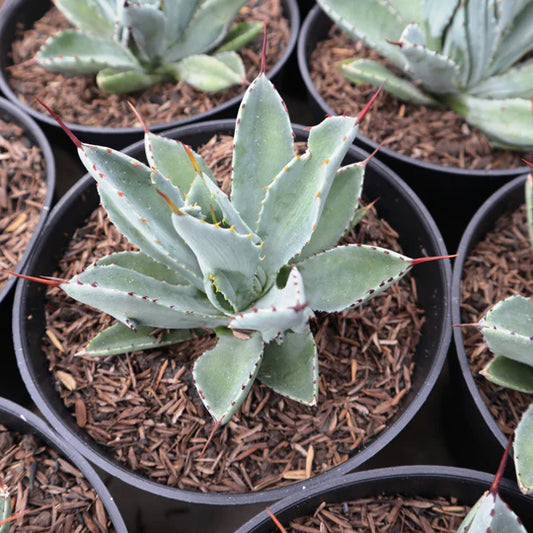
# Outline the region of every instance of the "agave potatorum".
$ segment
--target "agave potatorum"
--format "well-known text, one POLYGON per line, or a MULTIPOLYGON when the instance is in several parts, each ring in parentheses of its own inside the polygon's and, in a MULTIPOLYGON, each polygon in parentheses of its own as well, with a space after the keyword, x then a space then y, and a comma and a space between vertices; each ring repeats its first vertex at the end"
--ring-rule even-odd
MULTIPOLYGON (((533 297, 527 297, 517 294, 498 302, 485 314, 477 325, 481 332, 489 348, 496 356, 480 371, 488 380, 498 385, 510 388, 523 393, 533 394, 533 297)), ((514 449, 514 458, 519 486, 523 493, 533 494, 533 403, 524 413, 516 429, 514 449)), ((533 174, 529 174, 526 180, 525 188, 528 228, 531 245, 533 252, 533 174)))
POLYGON ((82 143, 71 134, 83 162, 97 182, 100 197, 112 223, 141 251, 110 254, 67 282, 47 282, 58 285, 72 297, 110 314, 120 322, 95 337, 87 347, 86 355, 106 355, 184 341, 195 335, 190 328, 213 330, 218 344, 197 358, 193 370, 196 387, 206 407, 218 423, 226 423, 243 402, 256 377, 277 392, 308 405, 316 404, 318 392, 317 349, 308 323, 315 310, 333 312, 360 305, 404 276, 412 266, 429 258, 414 259, 374 246, 357 245, 335 246, 339 240, 366 211, 358 205, 366 162, 342 166, 342 161, 356 135, 359 119, 345 116, 329 117, 310 131, 306 153, 295 156, 293 134, 286 106, 264 73, 264 60, 261 73, 247 89, 238 114, 234 142, 230 198, 217 187, 213 174, 201 157, 181 143, 145 131, 147 166, 119 152, 82 143), (149 334, 155 328, 167 328, 171 331, 161 339, 149 334))
POLYGON ((261 32, 262 23, 242 23, 228 31, 238 12, 247 0, 54 0, 55 4, 76 28, 60 32, 45 43, 35 58, 39 64, 54 72, 77 75, 96 74, 97 85, 104 91, 110 93, 126 93, 147 88, 166 80, 182 80, 203 91, 218 91, 243 82, 245 71, 241 58, 235 52, 261 32))
POLYGON ((495 146, 525 151, 533 149, 533 124, 531 120, 530 99, 533 92, 533 61, 519 62, 524 55, 533 48, 533 0, 359 0, 317 0, 326 13, 348 34, 375 49, 390 63, 405 73, 410 79, 394 74, 379 62, 359 58, 346 61, 339 66, 345 76, 355 83, 385 84, 385 90, 402 100, 421 105, 450 107, 485 134, 495 146))

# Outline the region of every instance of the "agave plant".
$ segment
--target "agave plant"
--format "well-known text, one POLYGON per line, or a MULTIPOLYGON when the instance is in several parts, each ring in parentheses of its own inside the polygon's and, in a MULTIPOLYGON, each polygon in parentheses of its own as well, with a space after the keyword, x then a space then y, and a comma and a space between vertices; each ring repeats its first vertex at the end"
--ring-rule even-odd
POLYGON ((495 146, 519 150, 533 150, 533 124, 531 120, 530 99, 533 92, 533 60, 519 62, 533 47, 533 0, 417 0, 413 2, 381 0, 317 0, 326 13, 348 34, 373 48, 391 64, 406 75, 396 75, 380 62, 359 58, 348 60, 339 66, 347 78, 355 83, 384 84, 385 90, 402 100, 420 105, 449 107, 464 117, 466 121, 480 129, 495 146))
POLYGON ((82 161, 97 182, 101 201, 112 223, 141 251, 114 253, 102 259, 68 281, 46 280, 76 299, 114 316, 119 322, 92 339, 84 355, 99 356, 182 342, 207 329, 216 335, 216 346, 196 358, 193 373, 198 393, 216 422, 224 425, 241 405, 256 378, 277 392, 305 404, 316 404, 318 393, 317 349, 308 323, 316 311, 335 312, 362 304, 403 277, 414 265, 434 258, 411 259, 389 250, 361 244, 337 246, 338 241, 366 210, 358 207, 366 161, 342 166, 342 161, 356 135, 359 121, 372 102, 356 117, 329 117, 310 130, 306 153, 295 156, 293 134, 285 103, 264 75, 264 58, 261 73, 247 89, 238 114, 234 139, 230 197, 222 192, 206 162, 183 143, 153 134, 145 128, 146 165, 108 148, 81 143, 69 130, 82 161), (150 333, 156 328, 167 328, 169 332, 161 337, 150 333))
POLYGON ((96 74, 97 85, 104 91, 110 93, 126 93, 144 89, 167 80, 181 80, 203 91, 218 91, 243 82, 245 71, 241 58, 235 52, 261 32, 262 23, 243 23, 230 28, 239 10, 248 0, 54 0, 55 4, 76 28, 64 30, 48 40, 35 57, 37 63, 54 72, 76 75, 96 74))
MULTIPOLYGON (((477 325, 481 332, 489 348, 496 355, 481 372, 488 380, 498 385, 510 388, 524 393, 533 394, 533 297, 527 297, 517 294, 498 302, 485 314, 477 325)), ((516 430, 514 453, 518 484, 524 493, 533 494, 533 403, 523 415, 516 430)), ((525 188, 528 228, 533 251, 533 173, 527 176, 525 188)))

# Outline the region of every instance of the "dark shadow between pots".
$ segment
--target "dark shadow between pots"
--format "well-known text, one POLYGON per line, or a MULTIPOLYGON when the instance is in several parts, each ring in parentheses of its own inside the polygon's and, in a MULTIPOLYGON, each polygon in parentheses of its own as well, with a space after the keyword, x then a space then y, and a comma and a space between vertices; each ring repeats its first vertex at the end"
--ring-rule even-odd
MULTIPOLYGON (((21 100, 10 85, 5 74, 5 69, 13 64, 10 54, 11 45, 20 24, 26 28, 30 27, 50 9, 52 0, 11 0, 4 10, 0 19, 0 89, 8 99, 21 108, 41 124, 50 138, 62 145, 67 146, 63 133, 59 129, 57 123, 46 113, 33 108, 21 100)), ((88 126, 67 122, 67 126, 84 142, 102 145, 120 149, 141 139, 143 135, 142 127, 125 127, 119 128, 88 126)), ((215 119, 234 117, 244 93, 242 93, 207 111, 165 123, 154 124, 150 126, 151 131, 156 132, 185 125, 194 122, 215 119)), ((291 34, 287 46, 281 57, 267 74, 270 79, 279 79, 280 83, 284 80, 278 77, 283 71, 284 66, 291 56, 296 44, 300 22, 298 6, 295 0, 282 0, 283 11, 289 21, 291 34)))
MULTIPOLYGON (((239 494, 206 494, 173 488, 156 483, 130 471, 106 454, 105 450, 80 429, 58 395, 46 358, 41 351, 41 341, 45 326, 43 303, 45 291, 41 286, 22 281, 17 290, 14 314, 14 335, 17 357, 21 372, 32 397, 54 428, 62 433, 71 435, 78 450, 99 467, 128 484, 162 497, 195 504, 232 506, 256 504, 275 500, 301 490, 304 486, 309 488, 321 485, 325 479, 346 473, 362 464, 389 443, 401 431, 422 405, 439 376, 450 342, 448 282, 451 270, 448 260, 418 265, 412 273, 416 280, 420 305, 424 310, 426 319, 416 351, 412 390, 404 398, 404 409, 398 414, 389 427, 368 446, 344 463, 317 477, 285 487, 255 493, 239 494)), ((442 238, 427 211, 411 190, 393 173, 380 162, 373 160, 368 164, 364 195, 370 200, 380 197, 377 206, 379 215, 388 221, 399 234, 404 253, 412 257, 446 255, 446 250, 442 238)), ((36 254, 30 266, 31 272, 41 275, 52 274, 72 233, 99 203, 93 179, 86 175, 65 196, 54 211, 40 244, 40 252, 36 254)), ((170 137, 177 138, 194 147, 205 142, 215 133, 233 133, 234 121, 213 121, 208 123, 191 125, 165 133, 170 137)), ((141 142, 126 149, 128 154, 144 159, 144 147, 141 142)), ((348 156, 351 161, 365 159, 367 154, 353 147, 348 156)), ((305 139, 308 132, 302 126, 293 126, 299 140, 305 139)))
MULTIPOLYGON (((515 177, 526 172, 526 167, 496 170, 469 170, 452 167, 447 167, 406 156, 384 146, 380 148, 377 157, 392 169, 412 188, 429 210, 441 231, 450 252, 455 252, 465 227, 481 204, 500 187, 515 177)), ((317 119, 321 121, 325 114, 335 114, 319 93, 310 77, 309 59, 316 46, 317 42, 326 38, 333 23, 318 5, 309 12, 302 25, 297 49, 298 65, 308 93, 309 104, 317 119)), ((372 152, 378 148, 380 139, 374 140, 359 134, 354 143, 367 151, 372 152)), ((347 110, 350 114, 355 111, 347 110)))
MULTIPOLYGON (((459 412, 463 413, 463 422, 471 438, 464 439, 464 445, 455 451, 461 463, 474 464, 490 471, 495 471, 508 439, 498 426, 482 398, 471 371, 465 349, 462 327, 455 327, 453 333, 456 358, 451 358, 451 366, 454 376, 454 380, 459 386, 457 397, 459 412)), ((525 176, 521 176, 502 187, 481 206, 467 227, 460 242, 457 258, 455 260, 452 281, 452 324, 461 324, 461 290, 463 271, 467 256, 473 248, 493 227, 498 217, 510 210, 516 209, 525 203, 524 192, 525 176)), ((509 460, 506 471, 506 476, 514 478, 514 468, 509 460)))

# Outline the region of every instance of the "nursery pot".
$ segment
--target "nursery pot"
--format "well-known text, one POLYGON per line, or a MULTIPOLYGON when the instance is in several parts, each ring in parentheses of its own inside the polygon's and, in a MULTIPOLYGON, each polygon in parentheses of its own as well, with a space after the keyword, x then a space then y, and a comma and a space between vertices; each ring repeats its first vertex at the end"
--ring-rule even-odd
MULTIPOLYGON (((410 185, 430 211, 443 235, 448 249, 452 252, 456 249, 464 229, 475 212, 485 199, 505 183, 525 172, 525 167, 510 169, 486 170, 470 170, 440 165, 410 157, 383 146, 378 150, 377 157, 387 165, 410 185)), ((309 13, 302 26, 298 44, 297 53, 299 68, 309 96, 309 104, 318 120, 326 114, 335 114, 318 91, 310 75, 309 59, 319 41, 326 39, 333 23, 317 4, 309 13)), ((359 133, 354 143, 371 153, 378 148, 380 139, 373 140, 359 133)), ((347 114, 355 111, 347 109, 347 114)))
MULTIPOLYGON (((457 397, 459 404, 458 413, 463 413, 463 421, 473 438, 464 440, 464 447, 458 452, 463 456, 467 453, 468 461, 484 461, 477 466, 486 468, 491 471, 495 469, 507 443, 507 438, 499 427, 482 397, 474 379, 465 350, 463 327, 453 327, 455 349, 458 358, 451 358, 452 371, 456 377, 455 381, 460 386, 457 397)), ((502 187, 481 206, 465 230, 458 249, 458 255, 454 263, 452 283, 452 324, 461 324, 461 291, 463 272, 466 259, 476 244, 490 232, 499 216, 510 210, 515 210, 525 203, 524 190, 526 176, 521 176, 502 187)), ((508 475, 513 476, 511 462, 508 463, 508 475)), ((497 302, 487 303, 487 308, 492 304, 497 302)))
MULTIPOLYGON (((29 28, 49 10, 52 5, 50 0, 11 0, 5 8, 0 19, 0 89, 6 97, 16 104, 42 124, 46 131, 61 143, 65 144, 64 136, 59 131, 57 123, 44 111, 37 110, 19 98, 15 89, 10 85, 5 72, 5 68, 13 64, 10 54, 11 45, 15 37, 17 29, 21 24, 24 28, 29 28)), ((107 127, 91 126, 67 122, 67 126, 84 142, 108 146, 119 149, 139 140, 143 135, 143 127, 107 127)), ((151 131, 156 132, 203 120, 233 117, 243 96, 244 92, 208 110, 164 123, 150 124, 151 131)), ((283 11, 285 16, 289 21, 290 29, 290 36, 286 48, 279 59, 267 74, 270 79, 279 78, 285 64, 292 54, 296 43, 300 22, 298 7, 296 0, 282 0, 283 11)), ((131 98, 135 104, 134 93, 131 98)))
MULTIPOLYGON (((435 498, 440 497, 457 498, 459 505, 472 506, 483 493, 490 488, 494 476, 472 470, 441 466, 408 466, 373 470, 345 476, 325 483, 320 487, 306 490, 276 503, 269 507, 271 511, 284 526, 288 527, 290 521, 298 517, 312 514, 322 502, 333 503, 342 503, 357 499, 377 497, 382 494, 394 496, 435 498)), ((500 495, 520 518, 530 531, 533 526, 533 500, 521 494, 515 485, 503 479, 500 488, 500 495)), ((277 533, 277 529, 267 511, 264 510, 238 529, 236 533, 277 533)))
MULTIPOLYGON (((448 283, 450 272, 449 262, 445 260, 417 266, 412 273, 416 280, 420 307, 424 310, 426 319, 414 358, 415 368, 412 378, 412 388, 404 398, 404 406, 388 428, 366 447, 338 466, 319 476, 284 487, 242 494, 204 493, 174 488, 154 482, 126 468, 113 459, 77 425, 60 398, 46 360, 41 350, 41 340, 45 326, 44 303, 45 290, 39 285, 22 282, 16 294, 14 336, 18 361, 23 377, 32 397, 53 427, 62 433, 71 436, 78 450, 98 466, 127 483, 163 497, 191 503, 228 506, 238 504, 249 504, 272 501, 296 492, 321 485, 325 479, 349 472, 373 456, 394 438, 406 425, 425 401, 441 370, 450 341, 448 283)), ((413 192, 392 172, 380 162, 371 159, 367 166, 364 190, 368 198, 379 198, 378 207, 379 215, 392 225, 399 234, 404 253, 412 257, 445 255, 446 251, 442 238, 426 209, 413 192)), ((65 246, 73 232, 96 207, 99 201, 93 179, 87 174, 59 202, 40 242, 40 250, 34 256, 30 266, 31 272, 45 275, 53 272, 65 246)), ((207 141, 215 134, 233 134, 235 121, 213 121, 207 123, 190 125, 165 133, 170 137, 196 147, 207 141)), ((363 160, 368 155, 353 146, 346 157, 351 161, 363 160)), ((143 159, 144 143, 138 143, 125 150, 129 154, 143 159)), ((293 126, 298 140, 306 139, 308 131, 300 126, 293 126)))
POLYGON ((117 533, 127 533, 123 519, 110 493, 98 475, 89 463, 83 458, 69 441, 61 438, 44 423, 41 419, 31 412, 15 403, 0 397, 0 423, 10 430, 24 434, 32 434, 56 451, 79 470, 93 488, 103 504, 112 525, 117 533))
MULTIPOLYGON (((0 98, 0 118, 7 122, 13 122, 23 128, 25 134, 33 145, 37 146, 41 151, 44 164, 44 168, 47 192, 44 201, 41 214, 27 247, 14 269, 15 272, 22 272, 27 261, 30 256, 45 222, 52 205, 54 195, 56 175, 54 156, 50 145, 46 137, 36 122, 30 117, 16 106, 4 98, 0 98)), ((4 285, 0 292, 0 308, 2 312, 9 311, 11 297, 16 278, 12 277, 4 285)))

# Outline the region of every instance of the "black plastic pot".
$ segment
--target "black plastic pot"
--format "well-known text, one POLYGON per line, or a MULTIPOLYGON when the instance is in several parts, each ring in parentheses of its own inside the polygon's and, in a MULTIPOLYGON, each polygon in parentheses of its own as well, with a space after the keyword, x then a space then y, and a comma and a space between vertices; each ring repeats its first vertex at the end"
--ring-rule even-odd
MULTIPOLYGON (((385 146, 379 149, 377 157, 386 164, 411 186, 430 211, 443 235, 448 248, 452 252, 456 249, 464 229, 477 209, 490 195, 507 182, 525 172, 527 167, 496 170, 468 170, 444 166, 416 159, 399 153, 385 146)), ((317 90, 310 76, 309 59, 318 41, 326 39, 333 22, 317 5, 308 15, 303 23, 299 39, 297 52, 299 68, 310 98, 309 105, 319 121, 327 114, 335 114, 317 90)), ((367 151, 372 152, 378 148, 380 139, 371 139, 359 133, 355 143, 367 151)), ((351 108, 347 113, 355 113, 351 108)))
POLYGON ((111 495, 98 475, 90 465, 67 440, 63 440, 38 417, 31 412, 17 404, 0 397, 0 422, 10 430, 33 435, 58 452, 81 472, 101 499, 109 518, 117 533, 127 533, 125 523, 111 495))
MULTIPOLYGON (((17 272, 21 272, 29 258, 36 243, 52 205, 54 196, 56 176, 55 162, 53 153, 50 144, 40 128, 34 120, 9 101, 0 97, 0 118, 8 122, 14 122, 24 129, 26 135, 31 142, 41 150, 45 168, 45 175, 47 191, 40 218, 25 252, 14 269, 17 272)), ((0 291, 0 310, 5 305, 9 307, 11 294, 16 280, 13 276, 3 287, 0 291)))
MULTIPOLYGON (((21 100, 8 82, 5 72, 5 68, 13 64, 10 55, 11 44, 14 39, 17 28, 21 24, 26 28, 30 27, 49 10, 52 4, 51 0, 10 0, 0 19, 0 89, 6 97, 19 106, 41 123, 49 135, 63 144, 64 136, 60 133, 56 122, 45 112, 38 111, 21 100)), ((84 142, 104 145, 120 149, 142 138, 144 130, 140 127, 125 127, 119 128, 88 126, 72 123, 67 123, 68 127, 84 142)), ((235 116, 238 105, 244 93, 242 93, 207 111, 169 122, 150 125, 151 131, 156 132, 203 120, 225 118, 235 116)), ((299 12, 296 0, 282 0, 284 12, 290 23, 291 33, 287 47, 282 56, 267 74, 270 79, 279 78, 284 65, 292 54, 296 43, 300 22, 299 12)))
MULTIPOLYGON (((461 425, 469 428, 473 438, 465 439, 464 448, 459 451, 459 458, 467 457, 471 460, 485 461, 483 466, 491 470, 495 469, 507 443, 507 438, 498 426, 481 396, 471 371, 464 347, 464 340, 462 328, 456 327, 453 332, 457 359, 451 358, 451 369, 455 376, 455 382, 459 384, 457 399, 460 403, 458 412, 463 414, 461 425)), ((452 283, 452 323, 461 324, 461 288, 464 265, 470 251, 493 228, 497 218, 509 210, 517 209, 525 203, 524 188, 526 176, 521 176, 502 187, 481 206, 467 227, 460 242, 457 257, 454 264, 452 283)), ((513 475, 512 463, 509 461, 507 473, 513 475)))
MULTIPOLYGON (((494 476, 476 471, 451 467, 433 466, 409 466, 372 470, 342 477, 342 478, 324 483, 321 487, 302 491, 295 495, 274 504, 269 508, 283 525, 287 527, 291 520, 314 512, 321 502, 334 503, 341 503, 361 498, 369 498, 383 494, 436 498, 440 496, 449 498, 453 497, 458 499, 458 504, 471 506, 490 486, 494 476)), ((530 530, 533 526, 533 499, 522 495, 514 485, 506 480, 502 480, 500 494, 522 520, 526 528, 530 530)), ((277 533, 278 531, 266 509, 238 529, 235 533, 277 533)))
MULTIPOLYGON (((173 488, 156 483, 128 470, 113 459, 77 425, 58 395, 46 358, 41 351, 41 340, 45 326, 43 305, 45 292, 42 286, 24 282, 18 286, 14 312, 14 336, 18 362, 23 378, 32 397, 54 428, 62 433, 71 435, 79 451, 98 466, 127 483, 163 497, 197 504, 230 506, 237 504, 244 505, 272 501, 301 490, 321 485, 325 479, 349 472, 362 464, 389 443, 407 424, 423 404, 436 381, 444 362, 450 341, 448 283, 450 276, 450 266, 447 260, 417 266, 412 273, 417 282, 420 307, 424 308, 426 319, 419 344, 416 350, 412 389, 405 398, 404 408, 385 431, 370 444, 341 465, 315 478, 286 487, 249 494, 206 494, 173 488)), ((380 162, 373 160, 367 166, 365 185, 366 198, 373 199, 379 197, 378 211, 398 232, 404 253, 412 257, 442 255, 446 253, 442 238, 426 209, 410 189, 392 172, 380 162)), ((52 273, 72 233, 94 209, 99 202, 94 183, 90 176, 85 176, 59 202, 51 217, 29 270, 42 275, 52 273)), ((194 147, 206 142, 215 133, 233 134, 234 121, 213 121, 208 123, 191 125, 166 133, 194 147)), ((125 150, 139 159, 144 158, 143 143, 138 143, 125 150)), ((367 154, 352 146, 348 156, 351 161, 364 159, 367 154)), ((308 132, 302 126, 293 126, 299 140, 306 139, 308 132)))

